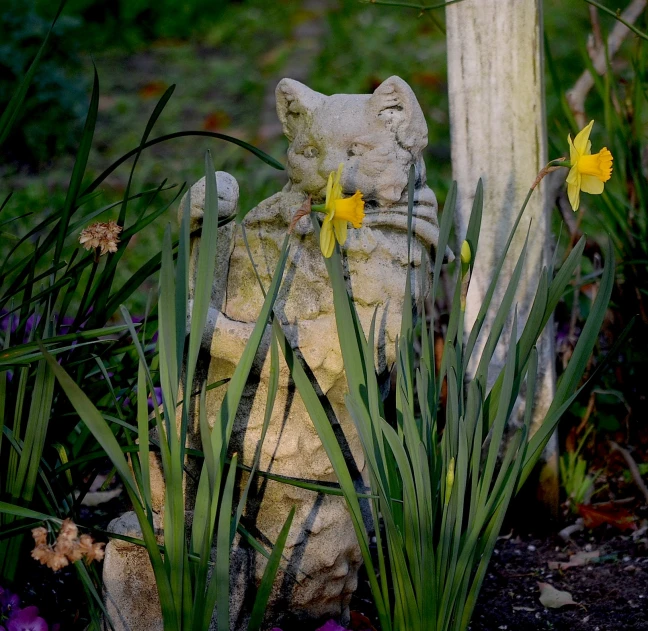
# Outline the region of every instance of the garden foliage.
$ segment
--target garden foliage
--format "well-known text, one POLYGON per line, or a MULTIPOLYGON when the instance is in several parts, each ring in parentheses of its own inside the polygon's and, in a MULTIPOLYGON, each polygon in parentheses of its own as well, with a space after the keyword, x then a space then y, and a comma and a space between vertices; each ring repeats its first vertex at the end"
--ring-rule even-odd
MULTIPOLYGON (((112 459, 114 471, 121 475, 136 507, 139 503, 143 534, 156 568, 168 628, 188 628, 188 610, 197 629, 211 616, 215 597, 224 603, 223 581, 212 580, 209 591, 206 586, 210 563, 201 548, 189 550, 184 539, 185 515, 181 495, 169 496, 165 564, 152 533, 148 471, 148 391, 153 402, 164 403, 164 411, 153 418, 166 421, 159 434, 169 441, 162 453, 167 476, 176 483, 183 476, 184 442, 175 432, 175 410, 182 367, 187 301, 188 224, 184 226, 183 241, 172 243, 168 231, 163 251, 155 254, 115 289, 116 270, 132 238, 161 215, 180 197, 184 187, 162 185, 136 193, 130 189, 140 154, 149 147, 192 131, 150 138, 153 127, 173 92, 173 86, 165 92, 152 114, 138 147, 113 163, 85 187, 83 183, 98 113, 99 80, 95 71, 91 100, 63 207, 49 214, 9 248, 0 264, 0 538, 0 576, 5 584, 18 581, 30 540, 23 535, 41 522, 56 530, 66 516, 78 519, 81 503, 97 473, 112 459), (147 278, 162 268, 161 300, 178 305, 179 315, 164 308, 148 309, 143 321, 112 325, 110 319, 147 278), (102 257, 98 248, 87 253, 70 243, 89 222, 117 209, 121 232, 117 251, 102 257), (133 160, 127 187, 120 202, 86 210, 101 183, 129 158, 133 160), (184 579, 190 577, 203 588, 200 614, 184 596, 184 579), (144 454, 140 467, 136 455, 129 470, 124 454, 138 453, 137 438, 144 454), (162 384, 162 401, 156 401, 157 385, 162 384), (177 277, 173 269, 173 258, 179 259, 177 277), (161 332, 156 351, 156 324, 161 332), (203 560, 190 566, 187 558, 203 560), (170 590, 180 587, 177 600, 170 590), (166 361, 173 356, 176 368, 166 361), (64 388, 56 387, 57 377, 64 388)), ((20 124, 20 112, 51 37, 51 29, 0 117, 0 147, 20 124)), ((93 627, 99 629, 103 606, 99 593, 101 580, 95 569, 79 561, 74 565, 86 591, 93 627)), ((217 513, 227 440, 217 450, 215 431, 213 459, 209 460, 209 504, 217 513)), ((209 132, 195 133, 236 143, 279 169, 277 161, 240 140, 209 132)), ((219 513, 220 546, 227 545, 237 529, 230 530, 229 507, 219 513)), ((200 279, 212 286, 213 263, 202 263, 200 279)), ((211 541, 215 516, 208 512, 207 520, 201 541, 211 541)), ((197 356, 199 319, 195 318, 191 359, 197 356)), ((219 223, 217 207, 208 225, 215 233, 219 223)), ((0 230, 8 232, 18 215, 0 223, 0 230)), ((9 192, 0 203, 1 209, 11 206, 12 196, 9 192)), ((227 475, 231 503, 233 473, 227 475)), ((171 486, 181 494, 182 482, 171 486)), ((215 190, 209 194, 215 209, 215 190)), ((274 556, 268 570, 278 565, 274 556)))
MULTIPOLYGON (((100 80, 95 72, 91 100, 64 204, 21 237, 0 263, 0 576, 4 585, 19 578, 20 563, 27 553, 25 532, 42 523, 56 531, 65 517, 76 517, 89 484, 108 461, 123 482, 138 518, 160 592, 165 630, 206 629, 215 611, 220 630, 229 628, 229 552, 241 518, 254 472, 236 504, 234 498, 237 457, 228 453, 229 438, 241 395, 266 325, 272 326, 271 371, 276 377, 281 352, 338 476, 339 488, 293 481, 304 488, 343 495, 352 517, 383 631, 466 630, 508 505, 529 474, 559 420, 581 390, 580 381, 597 338, 614 284, 614 257, 608 245, 598 292, 540 430, 530 436, 531 404, 500 461, 498 451, 516 400, 522 392, 532 402, 538 371, 535 344, 572 279, 586 245, 580 238, 558 270, 551 265, 540 274, 535 301, 525 325, 518 327, 513 296, 524 264, 524 249, 501 305, 491 305, 497 276, 493 280, 470 336, 463 331, 463 301, 478 248, 483 196, 479 185, 466 240, 469 256, 455 268, 455 287, 443 355, 436 358, 432 329, 423 304, 415 322, 408 277, 396 371, 396 418, 387 418, 374 366, 374 326, 363 332, 348 293, 339 248, 326 263, 333 289, 339 337, 349 386, 347 404, 360 436, 368 468, 368 488, 360 494, 316 389, 272 312, 287 255, 287 240, 253 335, 229 384, 193 383, 212 284, 219 226, 216 184, 211 157, 206 157, 207 198, 190 331, 185 341, 189 282, 189 213, 185 211, 177 243, 167 228, 162 249, 117 288, 116 271, 134 237, 180 199, 182 188, 165 184, 133 193, 133 175, 143 150, 192 131, 152 138, 152 130, 174 90, 168 89, 155 107, 137 148, 116 161, 88 185, 83 184, 98 113, 100 80), (118 251, 103 257, 70 246, 82 227, 114 210, 122 230, 118 251), (104 179, 130 158, 133 166, 121 201, 88 211, 104 179), (184 465, 187 456, 204 458, 191 533, 185 528, 184 465), (139 323, 122 306, 149 276, 160 272, 159 297, 139 323), (166 481, 166 508, 162 525, 155 522, 151 504, 150 453, 159 453, 166 481), (513 338, 505 368, 489 391, 486 381, 489 362, 508 318, 514 318, 513 338), (199 396, 202 451, 187 453, 185 442, 191 397, 199 396), (496 309, 494 325, 474 376, 467 369, 487 310, 496 309), (204 399, 207 387, 227 387, 227 395, 213 430, 206 422, 204 399), (412 353, 414 337, 420 329, 422 352, 418 360, 412 353), (163 543, 155 538, 158 525, 164 529, 163 543), (216 563, 210 560, 212 541, 216 543, 216 563), (111 324, 118 312, 126 324, 111 324), (366 507, 374 519, 368 525, 366 507)), ((646 185, 641 170, 638 118, 645 97, 641 78, 621 96, 609 73, 595 84, 605 104, 606 128, 626 187, 601 196, 603 223, 613 234, 613 246, 624 262, 627 284, 640 277, 646 261, 646 185)), ((0 118, 0 146, 21 129, 21 113, 51 34, 47 35, 0 118)), ((252 612, 250 629, 259 629, 292 518, 292 512, 272 552, 248 539, 269 561, 252 612)), ((456 190, 451 189, 446 202, 431 283, 433 300, 438 295, 443 253, 452 229, 456 190)), ((89 597, 91 624, 98 628, 103 609, 97 571, 80 561, 74 565, 89 597)), ((277 161, 241 141, 204 130, 200 135, 233 142, 276 167, 277 161)), ((12 203, 10 192, 0 199, 0 232, 10 232, 12 219, 3 222, 1 211, 12 203)), ((143 6, 115 4, 132 19, 143 6)), ((645 75, 643 47, 636 61, 636 77, 645 75)), ((266 424, 274 403, 275 386, 268 392, 266 424)), ((46 140, 35 143, 48 152, 46 140)))
MULTIPOLYGON (((382 630, 466 630, 509 502, 530 473, 559 420, 579 392, 578 387, 606 311, 614 279, 614 263, 610 247, 600 289, 568 367, 560 379, 553 401, 535 435, 529 433, 538 368, 535 345, 580 261, 584 239, 575 248, 559 270, 543 268, 529 318, 518 335, 514 298, 524 261, 524 248, 500 306, 490 305, 501 267, 527 203, 520 211, 474 327, 466 340, 463 329, 463 303, 479 242, 483 194, 479 184, 466 239, 471 257, 456 269, 456 283, 443 354, 437 370, 432 331, 422 310, 421 319, 422 354, 417 367, 412 353, 414 332, 410 282, 408 278, 396 369, 396 420, 387 421, 374 366, 374 327, 365 335, 347 291, 339 249, 326 263, 333 288, 337 325, 349 388, 347 405, 359 433, 369 471, 373 531, 366 527, 351 475, 316 393, 297 362, 292 362, 285 338, 279 338, 297 388, 306 405, 333 464, 356 529, 382 630), (512 340, 505 367, 490 390, 486 389, 487 369, 505 322, 514 313, 512 340), (516 429, 502 460, 498 460, 499 447, 516 400, 523 389, 528 402, 522 426, 516 429), (475 375, 466 372, 486 313, 493 307, 497 312, 475 375), (446 384, 445 427, 441 427, 440 393, 446 384), (377 560, 371 555, 370 542, 373 533, 377 538, 377 560)), ((432 297, 436 296, 444 252, 452 224, 457 188, 452 188, 443 214, 432 282, 432 297)))

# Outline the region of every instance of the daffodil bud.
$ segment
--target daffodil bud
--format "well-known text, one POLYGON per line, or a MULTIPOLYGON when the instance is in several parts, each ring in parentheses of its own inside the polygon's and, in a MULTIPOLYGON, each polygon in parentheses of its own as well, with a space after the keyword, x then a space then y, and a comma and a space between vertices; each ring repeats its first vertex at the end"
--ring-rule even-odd
POLYGON ((469 269, 472 258, 472 254, 470 246, 468 241, 464 240, 461 247, 460 257, 461 261, 461 273, 463 278, 466 275, 469 269))
POLYGON ((445 501, 446 505, 449 501, 452 489, 454 483, 455 471, 455 458, 453 457, 450 462, 448 466, 448 470, 446 476, 445 501))

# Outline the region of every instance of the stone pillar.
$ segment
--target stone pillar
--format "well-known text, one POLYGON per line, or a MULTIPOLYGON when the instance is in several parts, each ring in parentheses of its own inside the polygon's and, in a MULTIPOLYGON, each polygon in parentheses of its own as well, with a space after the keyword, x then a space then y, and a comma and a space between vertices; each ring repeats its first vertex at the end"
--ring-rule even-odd
MULTIPOLYGON (((547 162, 543 72, 542 0, 465 0, 446 8, 449 93, 453 174, 458 184, 458 233, 465 236, 477 181, 481 176, 484 184, 484 209, 479 248, 466 307, 466 330, 469 331, 479 311, 499 257, 521 205, 538 172, 547 162)), ((523 325, 529 313, 541 269, 548 261, 550 226, 542 184, 532 197, 513 242, 493 302, 497 306, 505 291, 532 220, 532 236, 529 241, 527 260, 517 296, 519 326, 523 325)), ((555 390, 553 331, 551 323, 538 343, 541 374, 533 427, 545 416, 555 390)), ((504 364, 509 345, 511 317, 494 356, 489 376, 491 385, 504 364)), ((546 459, 553 462, 547 485, 543 485, 544 498, 557 492, 556 444, 554 439, 547 448, 546 459)), ((492 310, 476 348, 477 357, 483 348, 494 314, 492 310)))

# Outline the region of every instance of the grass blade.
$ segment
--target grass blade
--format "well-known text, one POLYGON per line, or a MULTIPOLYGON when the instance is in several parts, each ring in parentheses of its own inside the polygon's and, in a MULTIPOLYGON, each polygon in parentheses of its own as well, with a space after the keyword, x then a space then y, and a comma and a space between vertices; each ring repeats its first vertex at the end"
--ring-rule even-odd
POLYGON ((99 81, 96 66, 94 68, 93 88, 88 112, 75 162, 59 222, 59 226, 54 257, 54 265, 58 264, 62 253, 70 219, 75 208, 84 175, 93 138, 97 118, 99 97, 99 81))
POLYGON ((62 0, 59 5, 57 11, 48 31, 38 51, 27 72, 14 92, 8 104, 0 117, 0 146, 3 145, 18 117, 21 111, 21 107, 38 66, 46 48, 55 25, 67 1, 68 0, 62 0))
POLYGON ((292 507, 288 516, 276 541, 262 577, 261 583, 256 595, 250 620, 248 626, 248 631, 260 631, 272 588, 281 560, 290 528, 295 514, 295 507, 292 507))

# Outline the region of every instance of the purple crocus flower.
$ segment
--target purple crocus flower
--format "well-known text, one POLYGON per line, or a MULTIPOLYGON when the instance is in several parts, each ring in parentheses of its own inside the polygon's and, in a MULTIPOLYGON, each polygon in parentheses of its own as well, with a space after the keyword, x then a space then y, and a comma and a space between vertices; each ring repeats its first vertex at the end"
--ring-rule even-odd
POLYGON ((34 329, 40 324, 41 318, 40 314, 34 313, 28 317, 26 321, 25 330, 25 337, 27 338, 33 329, 34 329))
POLYGON ((46 621, 38 615, 38 608, 34 606, 29 606, 14 613, 6 623, 7 631, 48 631, 48 625, 46 621))
POLYGON ((8 590, 4 589, 0 586, 0 617, 10 617, 14 611, 18 610, 20 605, 20 598, 8 590))
POLYGON ((60 334, 66 334, 70 332, 71 327, 74 322, 74 318, 70 316, 66 316, 61 320, 60 320, 58 329, 60 334))
POLYGON ((316 631, 348 631, 346 628, 341 626, 331 619, 316 631))
MULTIPOLYGON (((154 391, 156 400, 158 404, 162 403, 162 387, 154 387, 154 391)), ((149 412, 153 411, 154 407, 153 397, 150 394, 147 400, 148 402, 148 408, 149 412)))

